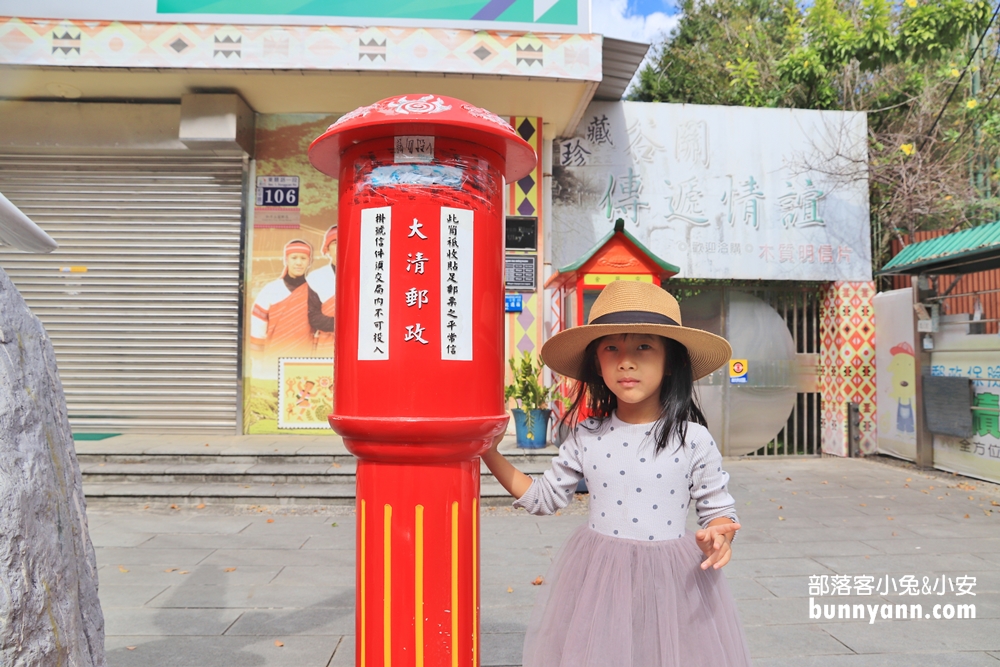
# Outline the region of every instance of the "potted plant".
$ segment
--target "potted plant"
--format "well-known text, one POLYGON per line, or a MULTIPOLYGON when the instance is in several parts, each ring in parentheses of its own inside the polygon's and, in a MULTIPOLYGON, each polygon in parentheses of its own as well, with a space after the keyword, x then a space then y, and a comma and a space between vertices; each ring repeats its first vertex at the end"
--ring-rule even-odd
POLYGON ((544 364, 539 360, 537 367, 529 353, 523 352, 519 362, 512 356, 508 361, 514 381, 505 387, 505 400, 515 399, 517 407, 512 410, 514 416, 517 446, 523 448, 542 448, 546 446, 547 427, 551 411, 547 408, 551 390, 541 384, 541 374, 544 364))

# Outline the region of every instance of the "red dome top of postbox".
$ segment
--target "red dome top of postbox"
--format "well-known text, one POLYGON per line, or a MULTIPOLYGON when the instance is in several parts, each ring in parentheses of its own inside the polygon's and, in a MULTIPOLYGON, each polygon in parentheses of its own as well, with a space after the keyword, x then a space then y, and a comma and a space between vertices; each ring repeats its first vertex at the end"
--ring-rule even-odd
POLYGON ((455 98, 435 95, 405 95, 385 99, 368 106, 358 108, 342 116, 323 134, 312 142, 308 151, 310 161, 315 168, 328 175, 339 178, 340 154, 351 145, 365 140, 403 135, 422 135, 460 139, 484 146, 499 154, 506 162, 505 177, 508 182, 517 180, 528 174, 536 166, 536 155, 530 145, 519 136, 511 125, 495 114, 455 98))

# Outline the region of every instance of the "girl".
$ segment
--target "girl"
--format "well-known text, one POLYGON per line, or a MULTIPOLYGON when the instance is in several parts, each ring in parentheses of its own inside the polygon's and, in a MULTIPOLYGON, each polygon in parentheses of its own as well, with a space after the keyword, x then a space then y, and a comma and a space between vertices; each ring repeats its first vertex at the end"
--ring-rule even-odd
POLYGON ((525 639, 523 667, 748 667, 751 663, 743 629, 721 567, 730 560, 732 538, 740 527, 720 456, 693 393, 693 382, 727 363, 732 351, 725 339, 700 330, 682 327, 678 303, 664 290, 650 283, 617 281, 607 286, 593 303, 590 324, 561 332, 542 346, 541 359, 557 373, 580 380, 575 400, 563 421, 573 425, 584 408, 589 416, 575 426, 547 472, 534 480, 519 472, 496 450, 500 437, 482 458, 498 480, 517 499, 514 504, 536 514, 551 514, 569 502, 580 478, 585 479, 590 493, 589 520, 571 535, 546 578, 525 639), (701 531, 684 531, 690 505, 695 506, 701 531))

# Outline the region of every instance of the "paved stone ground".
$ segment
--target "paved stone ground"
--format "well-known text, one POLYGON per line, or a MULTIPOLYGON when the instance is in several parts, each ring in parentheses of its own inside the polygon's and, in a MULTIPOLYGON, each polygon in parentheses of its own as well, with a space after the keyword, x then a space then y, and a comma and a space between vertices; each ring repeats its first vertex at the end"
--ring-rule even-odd
MULTIPOLYGON (((819 459, 727 460, 743 524, 732 561, 724 570, 737 599, 756 667, 910 667, 914 665, 1000 667, 1000 492, 996 486, 888 460, 819 459), (934 577, 976 576, 975 596, 935 595, 910 598, 893 593, 863 597, 824 597, 817 601, 873 604, 922 602, 926 612, 935 604, 975 603, 976 620, 810 620, 808 576, 826 574, 934 577)), ((92 506, 88 514, 100 566, 100 594, 106 619, 108 660, 111 667, 254 667, 258 666, 343 667, 354 664, 354 516, 350 508, 284 507, 92 506)), ((504 508, 482 509, 482 663, 491 666, 519 665, 522 635, 537 589, 530 582, 545 571, 562 540, 585 519, 586 501, 584 497, 557 516, 538 518, 504 508)))

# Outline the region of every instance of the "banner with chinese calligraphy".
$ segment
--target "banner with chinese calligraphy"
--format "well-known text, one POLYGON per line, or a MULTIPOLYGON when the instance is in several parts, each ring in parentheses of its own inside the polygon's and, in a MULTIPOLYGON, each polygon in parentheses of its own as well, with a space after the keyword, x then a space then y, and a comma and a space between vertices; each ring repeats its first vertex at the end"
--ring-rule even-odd
POLYGON ((934 435, 934 468, 1000 483, 1000 349, 996 349, 997 339, 996 335, 965 335, 959 343, 971 348, 990 343, 993 349, 933 352, 931 374, 937 376, 971 378, 974 390, 973 409, 973 434, 968 438, 934 435))
POLYGON ((245 315, 243 432, 257 434, 308 432, 329 428, 326 418, 332 405, 333 347, 337 235, 337 182, 314 169, 306 157, 309 143, 338 117, 319 114, 278 114, 256 116, 255 180, 251 187, 252 224, 248 237, 245 315))
POLYGON ((654 253, 681 267, 680 278, 845 281, 871 281, 870 232, 867 179, 862 166, 867 162, 866 118, 863 113, 624 102, 593 102, 573 137, 556 142, 553 193, 552 261, 555 266, 570 265, 594 245, 622 217, 630 231, 654 253))
POLYGON ((872 300, 875 311, 875 365, 878 370, 876 377, 877 447, 879 452, 912 461, 916 459, 915 402, 915 362, 913 293, 911 288, 878 293, 872 300))

